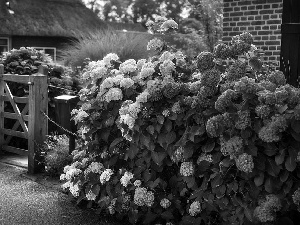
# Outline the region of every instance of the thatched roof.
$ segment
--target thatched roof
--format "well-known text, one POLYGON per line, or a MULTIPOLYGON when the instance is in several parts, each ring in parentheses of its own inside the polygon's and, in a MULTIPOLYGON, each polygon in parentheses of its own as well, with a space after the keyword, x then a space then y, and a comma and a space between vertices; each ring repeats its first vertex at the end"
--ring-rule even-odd
POLYGON ((80 0, 9 0, 11 8, 14 13, 10 15, 6 4, 6 0, 0 0, 0 35, 10 35, 43 36, 51 36, 72 37, 81 32, 85 32, 88 30, 94 30, 106 28, 107 25, 102 21, 90 10, 83 5, 80 0))
POLYGON ((119 30, 135 31, 142 32, 147 32, 147 29, 144 27, 139 23, 127 23, 111 22, 106 22, 108 26, 112 28, 112 29, 119 30))

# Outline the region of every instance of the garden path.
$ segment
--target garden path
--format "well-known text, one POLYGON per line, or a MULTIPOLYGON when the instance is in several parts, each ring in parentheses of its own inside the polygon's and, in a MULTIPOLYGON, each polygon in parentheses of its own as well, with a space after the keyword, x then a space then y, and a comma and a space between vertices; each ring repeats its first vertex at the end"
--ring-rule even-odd
POLYGON ((0 224, 3 225, 67 225, 93 225, 99 224, 111 225, 116 224, 103 220, 99 221, 93 211, 83 210, 76 206, 69 196, 50 186, 36 182, 36 178, 27 176, 27 171, 26 169, 9 165, 0 162, 0 224))

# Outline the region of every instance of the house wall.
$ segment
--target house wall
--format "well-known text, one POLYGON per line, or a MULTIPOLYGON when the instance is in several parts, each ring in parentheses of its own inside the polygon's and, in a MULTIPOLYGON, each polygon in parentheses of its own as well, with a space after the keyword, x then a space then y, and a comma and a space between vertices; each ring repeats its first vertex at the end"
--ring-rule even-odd
POLYGON ((255 42, 254 43, 258 48, 264 50, 265 54, 264 60, 269 61, 275 61, 279 63, 280 59, 281 35, 282 12, 283 6, 283 0, 224 0, 223 37, 223 42, 229 42, 232 36, 237 35, 245 31, 250 32, 254 37, 255 42))

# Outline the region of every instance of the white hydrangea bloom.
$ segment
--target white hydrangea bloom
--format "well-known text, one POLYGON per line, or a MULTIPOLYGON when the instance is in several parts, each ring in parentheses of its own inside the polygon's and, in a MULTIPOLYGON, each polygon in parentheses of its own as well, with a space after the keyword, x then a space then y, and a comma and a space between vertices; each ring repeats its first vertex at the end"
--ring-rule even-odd
POLYGON ((112 199, 109 206, 108 207, 109 213, 112 214, 110 215, 115 214, 115 207, 117 199, 118 198, 113 198, 115 199, 112 199))
POLYGON ((130 128, 128 129, 132 129, 134 127, 135 123, 135 119, 128 114, 124 114, 126 115, 121 115, 120 118, 120 123, 123 123, 125 124, 130 128))
POLYGON ((146 206, 151 207, 154 203, 154 198, 155 200, 154 193, 151 191, 147 191, 146 195, 144 197, 144 203, 146 206))
POLYGON ((120 87, 122 87, 126 89, 132 87, 134 85, 134 81, 130 78, 123 78, 120 82, 120 87))
POLYGON ((103 164, 99 162, 92 162, 89 166, 84 172, 86 174, 90 173, 91 172, 100 174, 102 173, 102 169, 104 168, 103 164))
POLYGON ((125 187, 127 187, 130 182, 130 180, 135 176, 130 172, 128 172, 126 171, 123 176, 122 176, 120 180, 121 184, 125 187))
POLYGON ((134 186, 136 187, 140 187, 142 183, 141 180, 137 180, 135 181, 134 182, 134 186))
POLYGON ((110 169, 105 169, 100 176, 100 183, 103 184, 109 181, 112 175, 113 175, 113 171, 110 169))
POLYGON ((108 89, 113 87, 114 85, 114 80, 115 82, 114 78, 110 77, 107 77, 107 78, 103 80, 102 84, 100 85, 100 89, 108 89))
POLYGON ((79 185, 78 183, 74 184, 70 183, 69 189, 71 193, 74 197, 78 197, 79 195, 80 190, 79 185))
POLYGON ((163 41, 157 38, 153 38, 155 39, 150 40, 147 45, 147 50, 159 50, 163 47, 164 43, 163 41))
POLYGON ((147 189, 146 188, 138 187, 135 190, 134 199, 134 203, 139 206, 144 206, 145 202, 144 204, 144 199, 147 193, 147 189))
POLYGON ((161 28, 160 26, 161 30, 162 30, 166 31, 170 29, 178 29, 178 25, 174 20, 170 19, 162 23, 161 28))
POLYGON ((149 95, 148 91, 144 91, 136 97, 136 102, 139 103, 146 103, 148 100, 149 95))
POLYGON ((132 116, 133 118, 137 118, 138 113, 141 111, 141 105, 137 102, 134 103, 129 105, 128 107, 128 111, 131 117, 132 116))
POLYGON ((143 66, 146 62, 148 60, 144 59, 141 59, 137 61, 137 69, 140 70, 141 70, 143 66))
POLYGON ((69 180, 70 180, 75 177, 81 174, 83 172, 79 169, 73 168, 68 171, 67 172, 65 176, 66 179, 69 180))
POLYGON ((192 162, 182 162, 180 169, 180 174, 183 176, 189 176, 193 175, 194 171, 194 167, 192 162))
POLYGON ((163 62, 167 60, 171 60, 172 61, 175 57, 176 56, 172 53, 168 51, 166 51, 160 56, 159 61, 162 62, 163 62))
POLYGON ((161 208, 162 207, 165 209, 169 207, 170 207, 171 203, 169 200, 170 199, 164 198, 160 201, 161 208))
POLYGON ((109 102, 114 101, 122 100, 123 96, 122 90, 118 88, 112 88, 110 89, 109 89, 107 93, 105 95, 105 101, 109 102))
POLYGON ((189 210, 189 214, 192 216, 195 216, 201 212, 201 205, 199 201, 194 201, 190 206, 189 210))
POLYGON ((91 189, 86 195, 87 200, 94 201, 96 199, 97 195, 95 195, 92 191, 91 189))
POLYGON ((125 74, 128 73, 136 71, 137 67, 136 62, 134 59, 129 59, 127 60, 121 64, 119 68, 120 72, 125 74))
POLYGON ((106 55, 103 59, 103 60, 106 65, 110 65, 111 63, 111 61, 115 61, 119 60, 119 56, 117 54, 113 53, 110 53, 106 55))

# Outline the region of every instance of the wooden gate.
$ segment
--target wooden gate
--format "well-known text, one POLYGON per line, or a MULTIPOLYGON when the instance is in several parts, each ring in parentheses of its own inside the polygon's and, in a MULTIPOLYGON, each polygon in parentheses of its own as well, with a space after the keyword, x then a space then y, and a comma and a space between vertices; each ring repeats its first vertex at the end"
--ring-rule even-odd
POLYGON ((0 65, 0 151, 2 150, 15 153, 21 155, 28 155, 28 172, 33 174, 39 172, 40 166, 38 162, 39 157, 37 153, 40 146, 44 143, 48 130, 48 120, 42 113, 48 113, 48 98, 47 73, 46 68, 41 66, 38 73, 33 75, 24 75, 4 74, 4 69, 3 65, 0 65), (19 97, 13 96, 7 82, 15 82, 29 85, 29 93, 28 97, 19 97), (23 149, 10 146, 9 144, 13 136, 26 139, 28 140, 28 149, 23 149), (8 129, 4 127, 5 118, 16 120, 12 128, 8 129), (5 102, 10 102, 14 112, 5 112, 5 102), (26 105, 20 111, 19 104, 21 103, 26 105), (20 132, 19 126, 22 128, 20 132))
POLYGON ((284 72, 288 83, 296 87, 300 87, 300 0, 283 0, 283 9, 281 31, 282 35, 281 44, 280 66, 280 70, 284 72))

